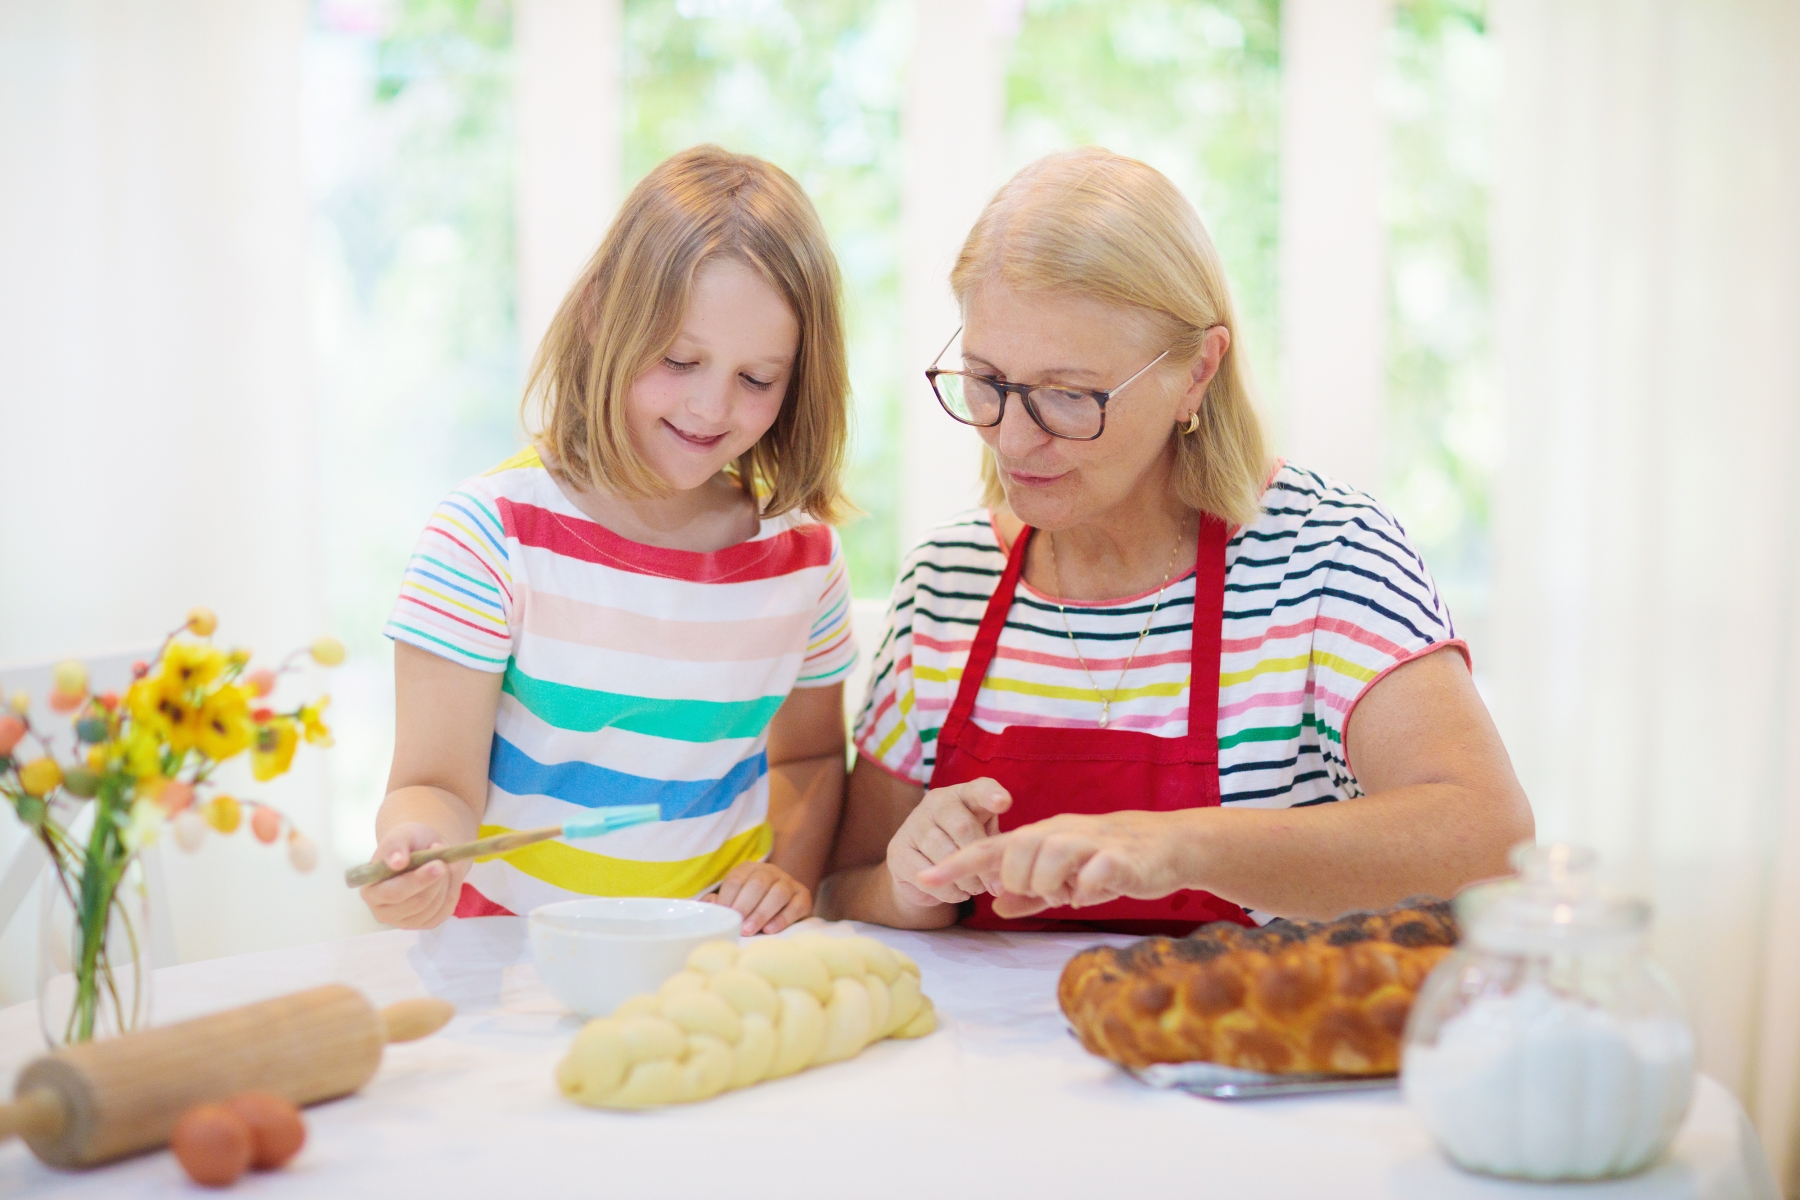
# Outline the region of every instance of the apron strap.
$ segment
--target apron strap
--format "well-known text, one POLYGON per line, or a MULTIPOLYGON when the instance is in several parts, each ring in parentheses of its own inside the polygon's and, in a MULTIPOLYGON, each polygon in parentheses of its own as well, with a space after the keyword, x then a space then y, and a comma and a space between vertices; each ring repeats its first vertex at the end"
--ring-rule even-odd
POLYGON ((1199 763, 1218 762, 1217 736, 1226 560, 1229 532, 1221 518, 1202 512, 1198 531, 1190 666, 1188 739, 1189 761, 1199 763))
POLYGON ((1006 568, 987 605, 962 673, 958 689, 940 736, 952 743, 960 738, 964 725, 970 720, 983 681, 997 650, 998 643, 1023 569, 1028 545, 1035 531, 1029 526, 1022 528, 1008 556, 1006 568))

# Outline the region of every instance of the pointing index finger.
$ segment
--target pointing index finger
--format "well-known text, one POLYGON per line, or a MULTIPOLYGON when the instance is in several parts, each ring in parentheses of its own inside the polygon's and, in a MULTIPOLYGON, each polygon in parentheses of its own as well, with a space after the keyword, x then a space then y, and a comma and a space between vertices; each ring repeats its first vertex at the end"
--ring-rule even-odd
POLYGON ((997 875, 1010 835, 999 835, 981 840, 964 847, 942 860, 920 872, 917 878, 928 886, 936 887, 970 876, 997 875))

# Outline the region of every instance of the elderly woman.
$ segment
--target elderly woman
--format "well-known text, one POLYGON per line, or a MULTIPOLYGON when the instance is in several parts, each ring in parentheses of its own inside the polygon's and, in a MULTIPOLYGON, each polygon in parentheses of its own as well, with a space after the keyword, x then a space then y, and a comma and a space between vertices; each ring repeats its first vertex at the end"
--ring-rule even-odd
POLYGON ((1196 213, 1167 179, 1144 164, 1093 148, 1049 157, 1025 169, 997 193, 967 238, 950 277, 964 325, 928 376, 948 416, 977 428, 986 445, 986 508, 933 531, 905 562, 855 734, 859 755, 821 915, 903 926, 1184 932, 1205 921, 1331 916, 1420 894, 1444 895, 1505 870, 1507 848, 1533 834, 1533 819, 1430 575, 1396 520, 1366 495, 1269 456, 1244 374, 1231 301, 1217 255, 1196 213))

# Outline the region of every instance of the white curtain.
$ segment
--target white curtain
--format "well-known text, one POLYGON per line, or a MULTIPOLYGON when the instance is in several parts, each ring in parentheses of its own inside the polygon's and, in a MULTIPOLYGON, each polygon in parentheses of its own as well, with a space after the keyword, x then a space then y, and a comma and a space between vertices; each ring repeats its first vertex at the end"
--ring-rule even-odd
POLYGON ((1613 880, 1656 902, 1656 954, 1681 987, 1701 1038, 1703 1067, 1744 1099, 1791 1194, 1800 1188, 1800 587, 1800 5, 1783 0, 1496 0, 1496 26, 1506 65, 1494 251, 1509 449, 1497 500, 1494 641, 1487 661, 1503 731, 1538 815, 1540 836, 1591 843, 1610 861, 1613 880))
MULTIPOLYGON (((218 3, 213 0, 0 0, 0 683, 9 664, 151 646, 196 603, 215 608, 225 637, 273 657, 323 632, 324 612, 306 326, 306 203, 299 166, 298 76, 306 0, 218 3)), ((310 877, 295 877, 277 851, 241 835, 171 864, 180 949, 189 959, 365 928, 329 861, 310 877)), ((287 782, 249 793, 275 802, 324 845, 328 818, 322 774, 304 764, 287 782)), ((10 852, 14 821, 0 812, 0 856, 10 852)))

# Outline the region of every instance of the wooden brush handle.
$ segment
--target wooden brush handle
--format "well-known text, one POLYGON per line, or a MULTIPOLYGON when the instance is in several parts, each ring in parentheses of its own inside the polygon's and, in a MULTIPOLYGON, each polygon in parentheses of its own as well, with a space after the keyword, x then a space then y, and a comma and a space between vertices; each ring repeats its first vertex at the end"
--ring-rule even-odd
POLYGON ((351 867, 345 871, 345 883, 352 888, 359 888, 410 872, 433 861, 454 862, 503 853, 562 835, 562 826, 551 826, 531 830, 511 832, 460 844, 412 852, 406 866, 397 870, 384 861, 376 860, 351 867))

